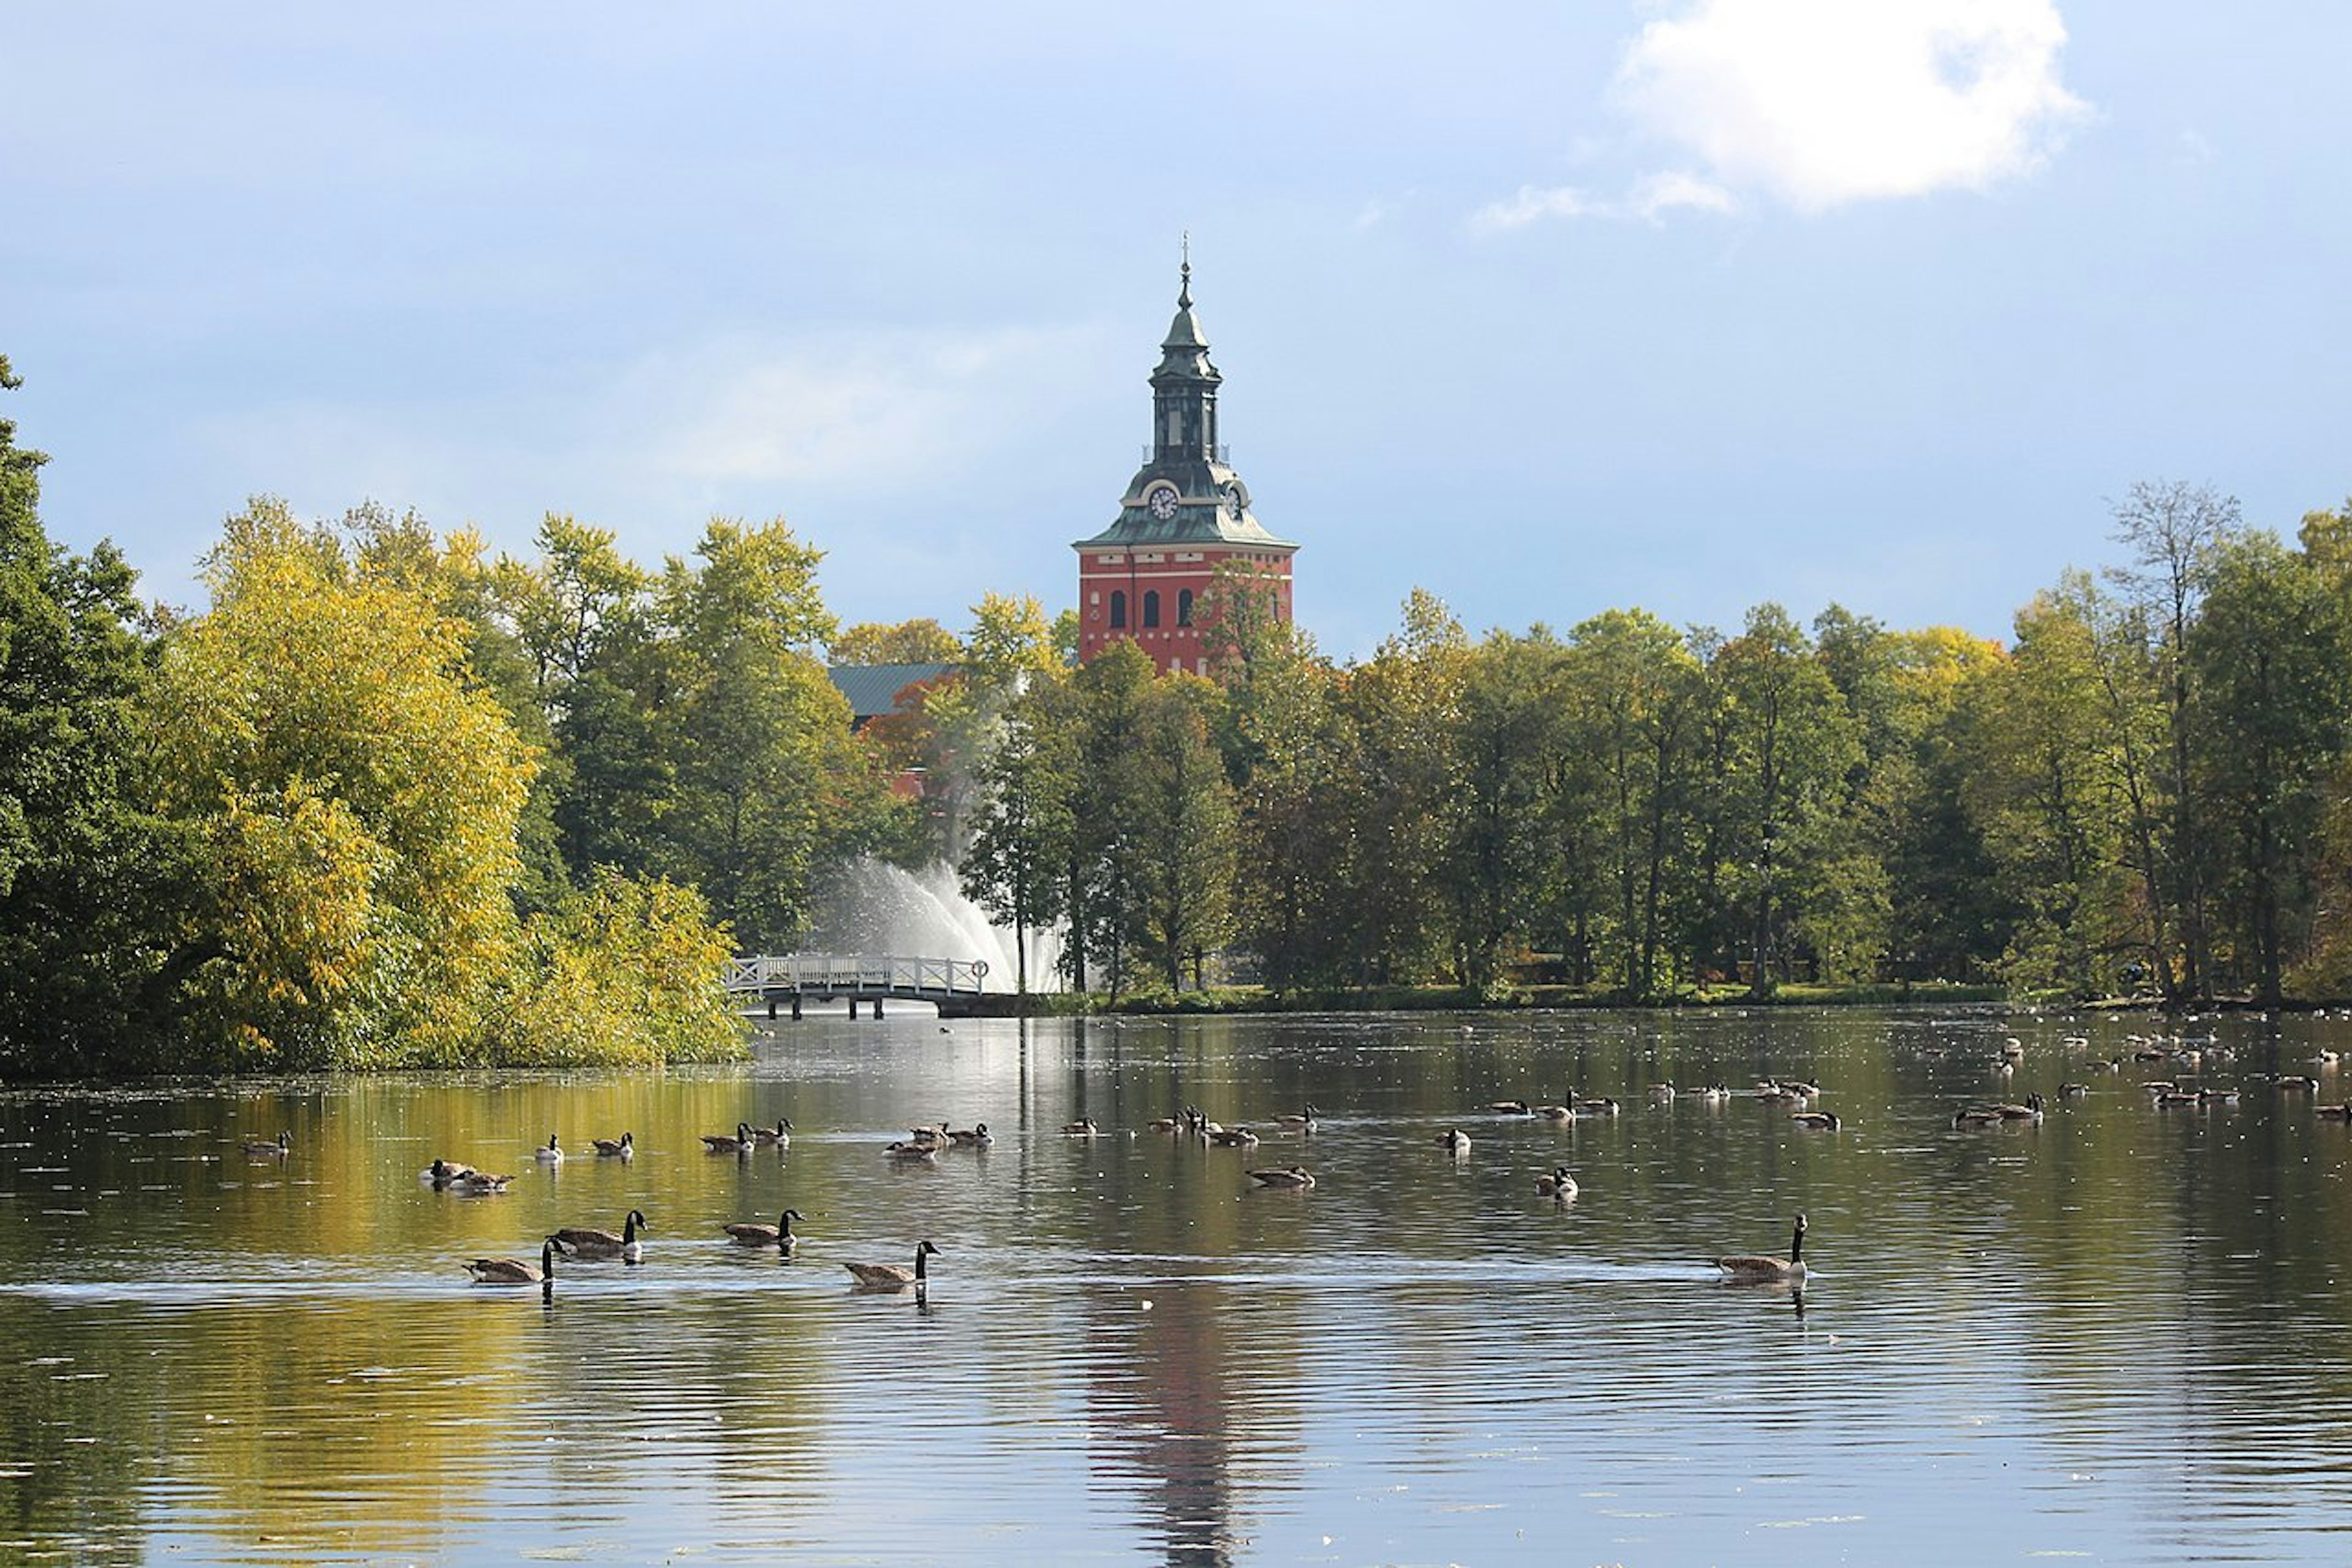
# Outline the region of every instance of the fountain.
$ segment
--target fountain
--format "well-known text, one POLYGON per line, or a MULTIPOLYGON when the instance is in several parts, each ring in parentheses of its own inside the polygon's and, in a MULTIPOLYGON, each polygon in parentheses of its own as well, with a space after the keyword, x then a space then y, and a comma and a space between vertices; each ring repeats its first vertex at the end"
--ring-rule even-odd
MULTIPOLYGON (((806 951, 986 961, 985 989, 1008 994, 1015 992, 1018 971, 1013 931, 991 923, 984 910, 962 896, 953 868, 940 862, 916 872, 866 856, 851 863, 834 878, 803 946, 806 951)), ((1034 992, 1058 989, 1058 931, 1050 929, 1028 932, 1029 987, 1034 992)))

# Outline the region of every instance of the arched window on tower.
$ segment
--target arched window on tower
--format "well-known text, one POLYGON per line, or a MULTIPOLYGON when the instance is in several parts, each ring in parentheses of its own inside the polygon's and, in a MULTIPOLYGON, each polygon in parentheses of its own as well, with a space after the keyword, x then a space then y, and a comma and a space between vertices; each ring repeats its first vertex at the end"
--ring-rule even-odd
POLYGON ((1194 592, 1189 588, 1179 591, 1177 605, 1177 625, 1181 627, 1190 627, 1192 624, 1194 592))
POLYGON ((1109 596, 1109 616, 1108 625, 1111 629, 1124 629, 1127 625, 1127 595, 1123 590, 1113 590, 1109 596))
POLYGON ((1145 590, 1142 596, 1141 624, 1144 628, 1157 628, 1160 624, 1160 601, 1158 590, 1145 590))

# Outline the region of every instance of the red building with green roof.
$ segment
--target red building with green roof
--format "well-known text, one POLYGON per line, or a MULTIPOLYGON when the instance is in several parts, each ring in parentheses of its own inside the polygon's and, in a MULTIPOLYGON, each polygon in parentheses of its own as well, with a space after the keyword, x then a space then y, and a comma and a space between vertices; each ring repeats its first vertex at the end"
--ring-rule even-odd
POLYGON ((1218 436, 1216 397, 1222 376, 1208 358, 1208 345, 1192 305, 1189 259, 1182 268, 1178 308, 1150 382, 1153 391, 1153 437, 1147 458, 1127 487, 1118 517, 1104 532, 1074 544, 1079 559, 1079 658, 1086 660, 1117 640, 1133 640, 1162 670, 1209 673, 1201 612, 1221 565, 1234 562, 1268 584, 1275 617, 1286 625, 1291 618, 1292 557, 1299 546, 1268 532, 1252 514, 1248 489, 1229 466, 1218 436))

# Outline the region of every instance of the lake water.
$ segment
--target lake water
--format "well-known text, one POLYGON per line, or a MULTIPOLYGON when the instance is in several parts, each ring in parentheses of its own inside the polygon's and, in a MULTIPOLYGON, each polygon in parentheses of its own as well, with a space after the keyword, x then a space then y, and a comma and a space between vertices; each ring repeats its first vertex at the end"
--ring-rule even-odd
POLYGON ((0 1098, 0 1560, 86 1563, 860 1563, 890 1558, 1198 1563, 2352 1562, 2351 1134, 2313 1109, 2347 1097, 2321 1049, 2352 1047, 2352 1022, 1839 1011, 949 1024, 909 1016, 774 1024, 749 1066, 660 1075, 329 1080, 0 1098), (632 1205, 650 1218, 645 1264, 560 1264, 554 1294, 470 1285, 460 1265, 485 1254, 532 1258, 551 1228, 618 1225, 632 1205), (1810 1215, 1806 1289, 1723 1287, 1706 1260, 1721 1251, 1785 1252, 1795 1213, 1810 1215), (881 1151, 912 1123, 987 1121, 995 1144, 904 1168, 881 1151), (926 1237, 942 1249, 923 1295, 857 1292, 842 1260, 907 1261, 926 1237), (1818 1078, 1840 1131, 1807 1132, 1751 1089, 1767 1076, 1818 1078), (1183 1104, 1265 1134, 1256 1150, 1217 1148, 1145 1129, 1183 1104), (416 1178, 434 1154, 516 1173, 503 1195, 437 1194, 416 1178), (1622 1112, 1560 1124, 1484 1109, 1577 1092, 1620 1099, 1622 1112), (720 1225, 803 1213, 798 1259, 731 1245, 720 1225), (2041 1124, 1957 1131, 1956 1108, 2046 1093, 2041 1124), (790 1149, 713 1156, 698 1136, 785 1116, 790 1149), (2141 1082, 2242 1084, 2237 1105, 2158 1108, 2141 1082), (1255 1190, 1246 1171, 1300 1163, 1318 1177, 1311 1191, 1255 1190), (1728 1103, 1650 1100, 1654 1081, 1733 1086, 1728 1103), (2153 1037, 2202 1057, 2090 1068, 2153 1037), (1564 1207, 1533 1189, 1559 1163, 1582 1184, 1564 1207), (1276 1136, 1272 1119, 1313 1101, 1315 1134, 1276 1136), (585 1152, 626 1130, 638 1152, 625 1163, 585 1152), (551 1171, 531 1158, 551 1131, 573 1154, 551 1171), (2277 1070, 2321 1076, 2316 1095, 2262 1081, 2277 1070), (1457 1124, 1474 1142, 1458 1163, 1436 1142, 1457 1124), (284 1161, 239 1152, 284 1130, 284 1161), (2014 1037, 2024 1062, 2008 1079, 1993 1065, 2014 1037))

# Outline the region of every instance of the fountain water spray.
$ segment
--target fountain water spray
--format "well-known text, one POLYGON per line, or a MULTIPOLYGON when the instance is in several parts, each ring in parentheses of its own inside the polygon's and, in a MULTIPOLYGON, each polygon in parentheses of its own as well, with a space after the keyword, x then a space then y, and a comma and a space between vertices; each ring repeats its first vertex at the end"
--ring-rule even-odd
MULTIPOLYGON (((813 928, 802 945, 806 951, 986 961, 985 989, 1010 994, 1016 989, 1018 970, 1013 931, 991 923, 984 910, 962 896, 953 869, 941 862, 915 872, 872 858, 861 858, 838 872, 820 902, 813 928)), ((1057 930, 1032 930, 1028 933, 1028 980, 1032 992, 1059 989, 1057 930)))

